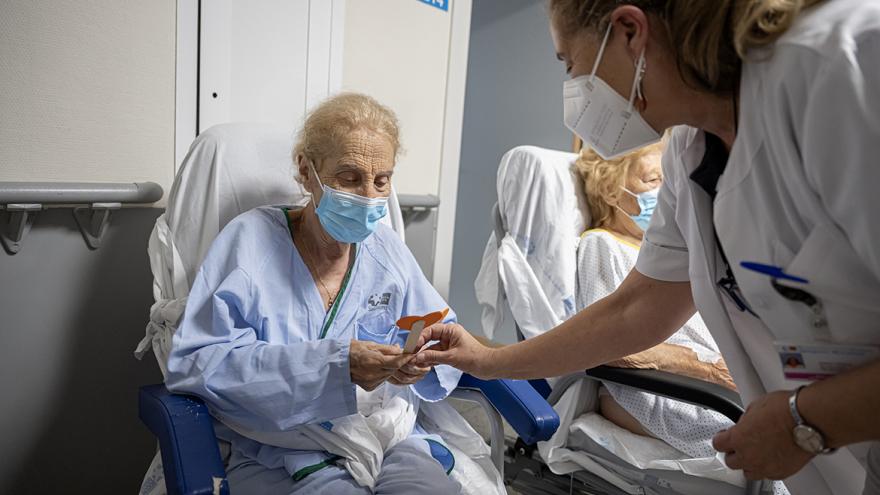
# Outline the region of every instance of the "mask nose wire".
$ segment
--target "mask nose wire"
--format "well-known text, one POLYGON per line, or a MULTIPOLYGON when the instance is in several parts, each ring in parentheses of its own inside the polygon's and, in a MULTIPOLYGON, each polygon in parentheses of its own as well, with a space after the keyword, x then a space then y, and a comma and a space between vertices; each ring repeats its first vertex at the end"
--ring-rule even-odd
POLYGON ((590 76, 591 81, 595 76, 599 65, 604 53, 612 28, 612 25, 609 21, 609 25, 607 29, 593 65, 592 70, 590 76))

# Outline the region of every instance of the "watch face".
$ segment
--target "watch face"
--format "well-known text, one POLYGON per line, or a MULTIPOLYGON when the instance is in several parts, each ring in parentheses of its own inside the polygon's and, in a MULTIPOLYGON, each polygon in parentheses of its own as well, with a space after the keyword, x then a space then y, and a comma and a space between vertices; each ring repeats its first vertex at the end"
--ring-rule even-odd
POLYGON ((814 454, 821 453, 824 449, 824 440, 819 432, 809 426, 803 425, 797 425, 794 429, 793 433, 795 442, 799 447, 808 452, 814 454))

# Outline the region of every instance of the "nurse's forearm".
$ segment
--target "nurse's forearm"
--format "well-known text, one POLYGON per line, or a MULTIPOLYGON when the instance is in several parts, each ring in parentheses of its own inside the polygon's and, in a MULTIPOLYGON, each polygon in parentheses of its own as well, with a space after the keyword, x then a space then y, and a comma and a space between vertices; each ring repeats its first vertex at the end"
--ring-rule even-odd
POLYGON ((525 379, 558 376, 590 368, 649 348, 662 342, 671 335, 692 316, 695 310, 688 282, 664 282, 645 277, 634 269, 615 292, 580 312, 551 331, 520 343, 493 350, 493 376, 525 379))
POLYGON ((813 384, 803 389, 798 397, 798 410, 806 423, 815 427, 822 432, 829 447, 837 448, 847 445, 864 441, 880 439, 880 423, 877 419, 880 408, 880 359, 863 366, 813 384))

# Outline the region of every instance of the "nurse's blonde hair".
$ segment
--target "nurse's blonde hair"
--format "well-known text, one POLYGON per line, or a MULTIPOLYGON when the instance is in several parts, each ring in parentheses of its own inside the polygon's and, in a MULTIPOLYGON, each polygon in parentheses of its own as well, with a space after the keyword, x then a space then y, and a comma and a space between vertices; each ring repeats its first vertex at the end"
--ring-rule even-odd
POLYGON ((579 158, 575 161, 575 166, 583 182, 591 220, 590 228, 599 228, 607 226, 613 217, 615 208, 625 193, 621 187, 626 187, 627 178, 635 165, 644 157, 652 153, 660 153, 664 148, 665 139, 660 142, 640 148, 630 153, 611 160, 605 160, 589 147, 582 148, 579 158))
POLYGON ((392 146, 395 160, 400 151, 400 133, 398 120, 394 112, 371 97, 361 93, 341 93, 324 101, 308 113, 302 127, 298 133, 292 155, 295 163, 298 155, 303 155, 312 160, 318 170, 325 159, 338 157, 342 152, 342 147, 350 133, 361 130, 365 130, 377 133, 387 138, 392 146))
POLYGON ((770 45, 785 33, 804 8, 820 3, 825 0, 549 0, 549 12, 554 25, 564 37, 588 29, 600 34, 607 28, 610 14, 620 5, 633 5, 650 14, 654 14, 666 31, 664 35, 668 42, 681 75, 687 83, 698 89, 714 93, 727 94, 733 91, 739 78, 741 61, 751 49, 770 45))

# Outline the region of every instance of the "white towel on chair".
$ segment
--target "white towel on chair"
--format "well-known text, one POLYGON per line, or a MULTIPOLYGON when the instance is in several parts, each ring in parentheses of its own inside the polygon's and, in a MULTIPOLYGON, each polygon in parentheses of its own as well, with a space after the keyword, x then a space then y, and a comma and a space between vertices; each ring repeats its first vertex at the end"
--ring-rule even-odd
POLYGON ((484 253, 481 269, 475 282, 477 300, 483 307, 482 327, 485 335, 491 339, 503 322, 504 297, 523 302, 535 302, 537 306, 523 309, 513 317, 527 337, 548 330, 575 313, 576 250, 579 237, 586 224, 586 208, 580 180, 573 168, 576 154, 544 149, 532 146, 520 146, 509 151, 502 158, 497 175, 498 206, 504 232, 500 247, 495 232, 491 235, 484 253))

